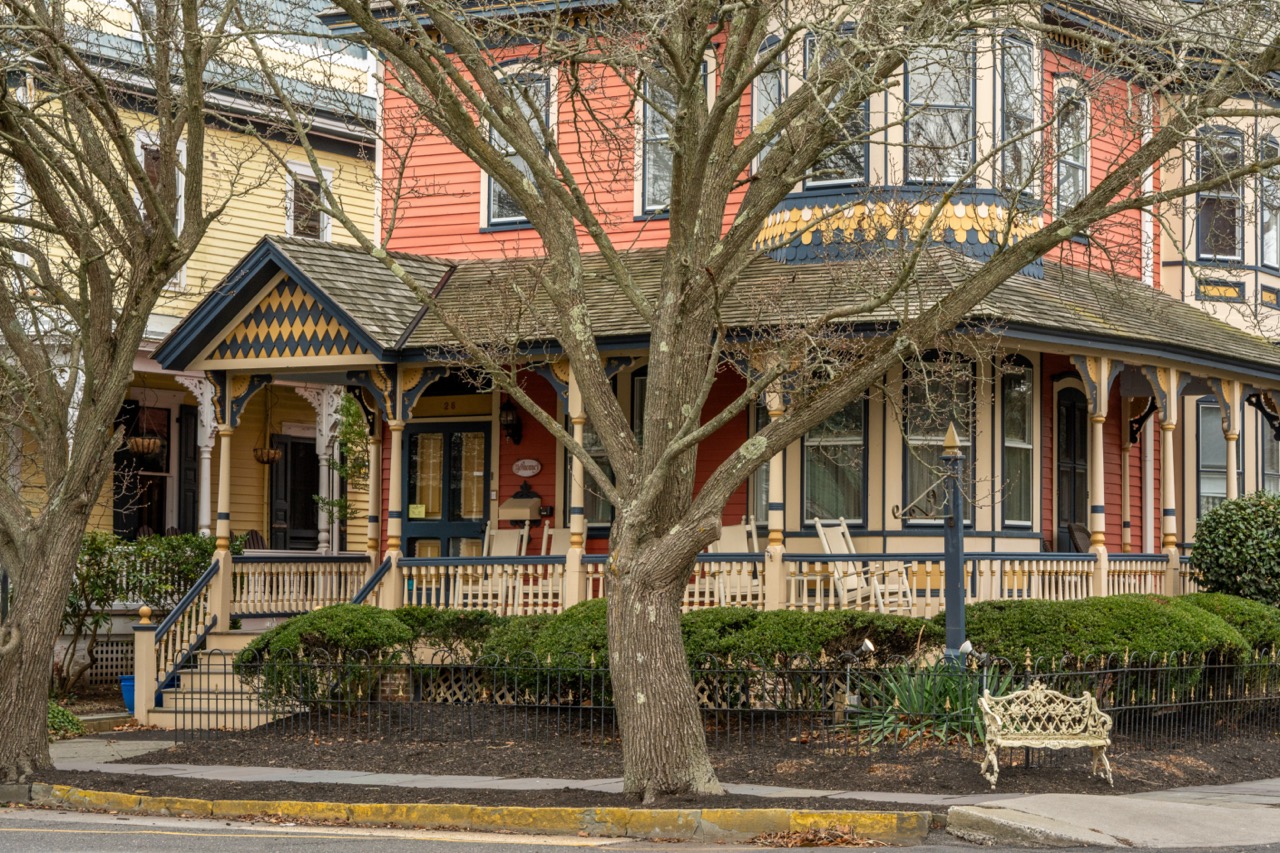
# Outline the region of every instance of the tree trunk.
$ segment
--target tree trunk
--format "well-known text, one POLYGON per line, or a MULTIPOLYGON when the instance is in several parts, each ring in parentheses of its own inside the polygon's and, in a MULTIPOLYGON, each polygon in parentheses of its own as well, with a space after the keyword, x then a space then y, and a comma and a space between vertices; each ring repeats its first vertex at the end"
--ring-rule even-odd
POLYGON ((645 580, 656 575, 672 574, 663 567, 645 564, 664 558, 659 549, 650 548, 624 556, 611 577, 607 623, 611 679, 621 735, 624 764, 624 792, 642 796, 645 803, 651 803, 659 796, 691 793, 720 794, 724 793, 711 765, 700 710, 697 703, 680 630, 680 604, 685 585, 658 588, 645 580))
POLYGON ((0 721, 0 783, 27 782, 33 772, 51 767, 47 730, 48 699, 51 682, 53 654, 72 571, 88 517, 78 523, 49 524, 47 529, 58 532, 45 537, 33 537, 40 545, 28 550, 28 560, 14 576, 14 593, 8 620, 0 630, 0 721))

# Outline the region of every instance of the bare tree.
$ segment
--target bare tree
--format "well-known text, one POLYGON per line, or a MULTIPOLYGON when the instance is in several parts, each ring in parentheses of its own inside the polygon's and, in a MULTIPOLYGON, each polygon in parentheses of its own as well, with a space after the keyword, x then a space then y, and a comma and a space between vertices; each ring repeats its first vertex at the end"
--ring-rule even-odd
POLYGON ((404 164, 404 143, 438 133, 480 167, 537 234, 536 256, 500 264, 458 301, 486 306, 481 317, 414 280, 388 251, 404 210, 419 202, 405 173, 385 175, 383 234, 367 235, 326 191, 326 210, 419 295, 454 347, 566 446, 614 509, 607 577, 610 665, 622 735, 625 791, 650 799, 672 792, 718 792, 681 643, 680 600, 697 554, 718 537, 726 500, 764 463, 906 362, 927 373, 919 357, 946 344, 968 313, 997 286, 1075 235, 1091 233, 1096 262, 1105 261, 1110 223, 1266 166, 1250 151, 1194 184, 1152 190, 1145 178, 1212 119, 1274 116, 1273 110, 1238 95, 1271 91, 1280 62, 1280 41, 1258 6, 1244 1, 1191 7, 1152 0, 1106 10, 1112 29, 1080 27, 1029 2, 905 0, 872 3, 643 0, 553 11, 510 0, 475 15, 470 4, 453 0, 334 0, 359 31, 354 37, 384 56, 383 146, 404 164), (822 234, 846 203, 814 208, 808 224, 779 241, 761 238, 772 211, 802 184, 861 169, 865 185, 887 180, 860 157, 868 142, 893 170, 910 156, 921 181, 912 194, 866 193, 878 213, 832 246, 824 272, 777 271, 771 286, 754 273, 765 252, 808 234, 822 234), (1118 153, 1088 185, 1058 187, 1047 205, 1053 149, 1069 155, 1084 140, 1058 130, 1071 98, 1043 98, 1040 46, 1056 38, 1080 57, 1079 95, 1092 94, 1118 153), (992 48, 1008 30, 1019 30, 1036 51, 1024 79, 1025 116, 1004 126, 952 124, 942 108, 948 85, 962 88, 975 40, 992 48), (657 276, 637 276, 608 197, 622 185, 630 192, 643 122, 659 128, 670 164, 661 218, 669 231, 657 276), (601 278, 636 318, 649 339, 646 408, 637 432, 618 403, 598 345, 600 304, 589 296, 601 278), (520 368, 538 356, 527 343, 550 338, 565 351, 608 470, 521 390, 520 368), (1004 214, 985 263, 958 261, 929 247, 954 199, 974 183, 999 191, 1004 214), (788 405, 694 488, 698 448, 757 399, 786 394, 788 405), (720 409, 708 409, 709 390, 725 369, 743 372, 746 390, 720 409), (950 272, 945 292, 923 286, 942 266, 950 272), (903 95, 903 65, 914 62, 912 95, 903 95), (750 95, 766 103, 752 121, 744 102, 750 95), (907 121, 916 129, 908 149, 901 130, 907 121), (858 323, 873 325, 876 334, 853 334, 858 323))
POLYGON ((152 309, 230 199, 264 179, 249 169, 246 154, 209 131, 241 122, 230 114, 215 114, 206 103, 206 89, 245 84, 247 66, 227 64, 227 19, 236 3, 213 0, 75 4, 62 0, 0 0, 0 198, 0 436, 6 465, 0 480, 0 561, 11 576, 15 596, 0 635, 0 781, 20 781, 49 763, 45 717, 53 648, 83 532, 111 474, 120 436, 116 423, 152 309))

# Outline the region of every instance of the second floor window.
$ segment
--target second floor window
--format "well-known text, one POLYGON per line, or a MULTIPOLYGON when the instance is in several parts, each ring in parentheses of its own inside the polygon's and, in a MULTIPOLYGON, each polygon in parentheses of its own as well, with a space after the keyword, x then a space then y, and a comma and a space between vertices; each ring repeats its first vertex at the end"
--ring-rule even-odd
POLYGON ((1243 260, 1243 187, 1240 179, 1222 180, 1224 176, 1241 165, 1241 138, 1232 133, 1210 133, 1200 137, 1198 149, 1198 178, 1199 182, 1220 181, 1214 188, 1200 192, 1196 220, 1197 244, 1197 258, 1205 260, 1243 260))
POLYGON ((935 46, 918 50, 907 60, 908 117, 906 127, 908 181, 955 182, 962 178, 973 164, 975 135, 974 120, 975 51, 973 41, 966 39, 955 45, 935 46))
MULTIPOLYGON (((503 82, 513 94, 516 103, 524 118, 535 131, 535 136, 542 137, 541 127, 550 127, 551 119, 550 78, 542 74, 523 73, 511 75, 503 82)), ((521 224, 528 221, 525 213, 512 195, 494 179, 488 181, 488 223, 492 225, 521 224)), ((531 179, 532 171, 528 164, 501 135, 496 128, 491 127, 489 132, 491 144, 511 162, 519 172, 531 179)))
POLYGON ((1009 37, 1004 39, 1002 47, 1001 83, 1002 131, 1004 148, 1001 159, 1001 169, 1004 187, 1020 191, 1028 190, 1034 182, 1035 139, 1033 130, 1037 123, 1037 105, 1040 101, 1039 80, 1036 74, 1035 52, 1032 44, 1020 38, 1009 37))
MULTIPOLYGON (((845 118, 837 141, 813 167, 814 176, 805 183, 810 186, 857 183, 865 183, 867 179, 867 142, 866 135, 869 125, 869 104, 865 102, 851 110, 845 118)), ((823 56, 816 56, 819 49, 817 38, 811 34, 805 40, 805 67, 806 79, 815 75, 810 71, 839 60, 834 53, 823 56)), ((841 92, 837 89, 831 99, 832 104, 847 110, 850 105, 840 104, 841 92)))
MULTIPOLYGON (((782 60, 778 57, 752 82, 752 125, 753 129, 777 110, 785 96, 785 77, 782 60)), ((760 47, 759 54, 763 55, 776 49, 779 42, 778 37, 771 37, 760 47)), ((776 141, 778 130, 774 129, 770 135, 771 139, 761 151, 759 158, 763 160, 776 141)))
MULTIPOLYGON (((1260 264, 1274 268, 1280 268, 1280 165, 1263 172, 1259 185, 1261 221, 1260 264)), ((1269 138, 1263 143, 1261 155, 1263 160, 1271 160, 1280 157, 1280 144, 1273 138, 1269 138)))
POLYGON ((1060 214, 1071 209, 1083 199, 1089 190, 1088 170, 1089 148, 1089 101, 1080 88, 1072 83, 1059 88, 1056 95, 1056 144, 1055 149, 1056 211, 1060 214))
POLYGON ((643 173, 642 177, 643 209, 645 213, 663 212, 670 205, 673 162, 670 134, 670 123, 668 119, 676 110, 676 100, 670 92, 654 85, 647 78, 644 85, 643 122, 642 128, 643 142, 643 173))
POLYGON ((287 226, 286 233, 292 236, 307 237, 324 240, 329 240, 329 218, 322 208, 322 188, 308 168, 306 171, 291 170, 287 200, 287 226))

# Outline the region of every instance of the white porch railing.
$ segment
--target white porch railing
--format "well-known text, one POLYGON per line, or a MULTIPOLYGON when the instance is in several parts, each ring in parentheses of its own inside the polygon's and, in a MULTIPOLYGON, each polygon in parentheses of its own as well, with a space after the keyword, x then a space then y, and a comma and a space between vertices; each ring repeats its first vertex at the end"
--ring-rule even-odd
MULTIPOLYGON (((704 553, 698 555, 695 569, 690 576, 682 601, 682 612, 718 606, 742 607, 765 610, 765 559, 762 553, 704 553)), ((608 555, 584 555, 582 563, 586 582, 585 599, 603 598, 605 587, 604 573, 608 555)))
POLYGON ((1202 591, 1201 580, 1198 572, 1193 566, 1189 555, 1182 555, 1180 559, 1179 576, 1180 574, 1180 589, 1183 595, 1202 591))
POLYGON ((328 555, 302 552, 238 555, 231 558, 233 567, 231 609, 234 616, 259 616, 296 614, 335 604, 350 602, 369 574, 370 564, 366 554, 328 555))
POLYGON ((1169 560, 1166 555, 1156 554, 1118 554, 1109 556, 1107 595, 1114 595, 1134 593, 1151 594, 1162 594, 1166 592, 1166 579, 1169 569, 1169 560))
POLYGON ((409 558, 398 560, 406 605, 427 606, 474 610, 486 610, 503 615, 523 615, 560 612, 564 598, 565 556, 537 557, 409 558))

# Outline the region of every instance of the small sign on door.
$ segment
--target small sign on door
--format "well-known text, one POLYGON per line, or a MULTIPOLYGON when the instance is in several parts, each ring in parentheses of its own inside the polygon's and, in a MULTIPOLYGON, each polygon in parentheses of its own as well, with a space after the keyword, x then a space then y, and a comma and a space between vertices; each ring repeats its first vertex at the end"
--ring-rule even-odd
POLYGON ((411 519, 424 519, 426 516, 426 504, 410 504, 408 510, 408 517, 411 519))

